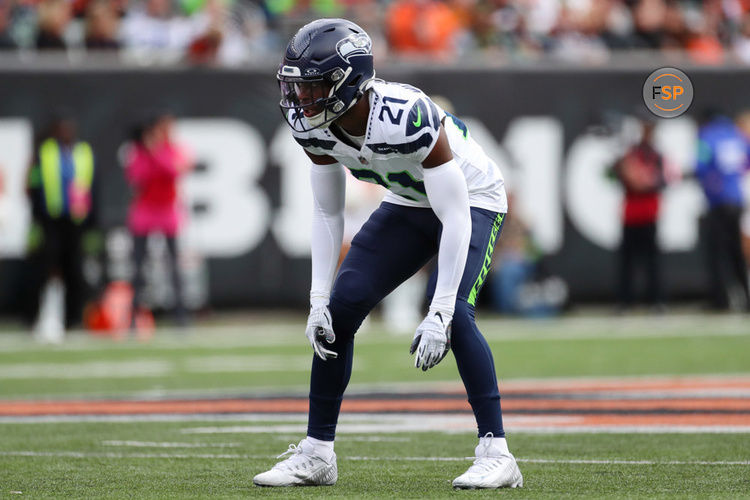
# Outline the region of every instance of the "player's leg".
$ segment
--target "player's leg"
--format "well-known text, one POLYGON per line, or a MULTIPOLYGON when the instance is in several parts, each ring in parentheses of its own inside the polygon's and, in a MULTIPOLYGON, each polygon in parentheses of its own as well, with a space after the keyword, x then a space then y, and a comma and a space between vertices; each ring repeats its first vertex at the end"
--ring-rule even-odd
POLYGON ((30 278, 26 283, 26 293, 25 318, 29 326, 33 326, 37 321, 40 312, 42 295, 46 285, 54 271, 56 265, 57 245, 56 240, 57 236, 52 223, 35 220, 29 238, 29 252, 28 263, 30 278))
POLYGON ((146 258, 148 237, 145 235, 133 235, 133 248, 134 270, 132 286, 133 290, 133 295, 131 311, 131 328, 135 328, 136 324, 136 316, 138 311, 143 305, 143 297, 145 285, 145 273, 143 268, 146 258))
POLYGON ((336 352, 339 357, 323 361, 314 355, 311 374, 309 418, 307 438, 303 439, 298 446, 290 445, 291 457, 277 464, 271 470, 254 477, 254 483, 261 486, 332 485, 337 481, 337 469, 333 443, 342 398, 350 377, 352 368, 354 335, 371 309, 402 282, 417 271, 436 251, 439 222, 431 210, 405 207, 383 203, 372 215, 352 241, 351 247, 339 270, 332 292, 329 308, 336 339, 328 348, 336 352))
POLYGON ((83 273, 83 254, 82 243, 83 231, 75 222, 64 220, 60 222, 64 230, 60 233, 61 241, 60 269, 65 287, 65 326, 69 329, 79 324, 82 319, 84 294, 86 285, 83 273))
POLYGON ((632 226, 623 225, 622 232, 622 238, 619 255, 619 278, 618 280, 619 284, 618 297, 620 302, 619 306, 623 309, 630 308, 633 304, 633 293, 634 259, 637 246, 635 243, 635 230, 632 226))
POLYGON ((646 298, 649 305, 656 308, 660 308, 663 299, 662 295, 661 278, 661 264, 660 251, 657 239, 657 229, 656 222, 643 226, 644 235, 643 248, 647 282, 647 291, 646 298))
MULTIPOLYGON (((632 279, 634 283, 639 281, 642 274, 644 278, 644 285, 648 283, 647 278, 647 273, 646 232, 644 226, 635 226, 631 228, 633 237, 632 242, 633 259, 632 272, 632 279)), ((639 285, 639 289, 633 288, 633 305, 639 304, 643 299, 644 295, 640 289, 643 285, 639 285)))
MULTIPOLYGON (((504 437, 500 407, 500 398, 492 354, 488 344, 475 323, 475 307, 479 292, 489 271, 495 244, 501 231, 505 215, 472 207, 472 234, 465 267, 458 293, 452 324, 451 349, 455 357, 460 375, 467 391, 467 396, 476 416, 480 438, 489 432, 498 437, 504 437)), ((433 274, 428 285, 428 299, 431 299, 436 283, 438 268, 433 274)))
POLYGON ((32 315, 33 327, 38 338, 45 341, 49 339, 56 340, 64 325, 64 316, 56 314, 57 308, 49 306, 55 302, 50 298, 56 295, 52 293, 48 293, 52 280, 60 276, 63 231, 59 220, 47 220, 42 223, 42 243, 38 251, 38 260, 32 261, 39 273, 33 291, 35 295, 34 308, 32 315))
MULTIPOLYGON (((473 207, 471 211, 472 221, 472 234, 463 277, 459 289, 453 318, 451 346, 471 406, 476 418, 480 442, 475 451, 477 459, 472 467, 464 474, 453 481, 454 488, 493 488, 522 486, 523 479, 514 459, 507 446, 503 427, 498 386, 493 357, 489 346, 475 323, 475 308, 480 290, 489 271, 495 244, 503 225, 505 215, 473 207)), ((435 290, 431 283, 429 295, 435 290)))
POLYGON ((714 309, 720 310, 727 309, 729 305, 726 283, 723 267, 725 245, 723 241, 725 238, 723 217, 721 207, 712 207, 708 212, 706 219, 706 250, 707 268, 709 272, 710 294, 710 306, 714 309))
POLYGON ((422 267, 436 252, 440 223, 430 209, 413 208, 383 203, 372 215, 352 241, 351 247, 339 270, 333 289, 329 306, 336 339, 330 348, 339 354, 338 358, 324 361, 314 356, 311 376, 310 407, 308 436, 328 441, 334 440, 336 423, 343 394, 351 375, 354 335, 369 312, 387 295, 422 267))
POLYGON ((742 248, 741 233, 741 224, 742 208, 739 206, 732 206, 727 208, 727 221, 725 233, 727 240, 728 265, 731 270, 732 282, 736 281, 743 296, 743 308, 750 310, 750 294, 748 288, 748 272, 742 248))
POLYGON ((166 242, 169 255, 169 263, 175 299, 174 310, 175 320, 178 327, 186 327, 188 323, 187 311, 184 302, 184 289, 182 276, 180 270, 179 254, 177 237, 174 235, 165 235, 166 242))

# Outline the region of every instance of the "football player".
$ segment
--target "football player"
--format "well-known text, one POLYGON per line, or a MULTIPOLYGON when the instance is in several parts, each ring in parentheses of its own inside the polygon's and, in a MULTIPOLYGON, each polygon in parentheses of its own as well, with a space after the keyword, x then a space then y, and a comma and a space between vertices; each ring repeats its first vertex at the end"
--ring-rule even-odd
POLYGON ((409 351, 415 355, 415 366, 425 371, 439 363, 452 348, 477 423, 479 440, 473 466, 452 482, 455 488, 494 488, 523 486, 523 477, 506 443, 501 414, 500 399, 492 354, 473 317, 477 296, 489 270, 492 253, 508 209, 503 178, 497 166, 473 140, 465 124, 436 105, 423 92, 411 86, 375 79, 370 37, 358 25, 343 19, 320 19, 301 28, 290 41, 277 75, 281 93, 280 105, 295 138, 312 160, 310 173, 314 202, 310 311, 306 332, 315 354, 312 365, 307 437, 287 450, 289 457, 253 479, 260 486, 334 485, 338 478, 334 441, 341 401, 352 371, 354 334, 373 307, 437 253, 439 263, 428 288, 429 312, 416 331, 409 351), (336 275, 339 252, 342 243, 345 177, 344 166, 359 180, 380 184, 388 190, 384 200, 355 237, 336 275))

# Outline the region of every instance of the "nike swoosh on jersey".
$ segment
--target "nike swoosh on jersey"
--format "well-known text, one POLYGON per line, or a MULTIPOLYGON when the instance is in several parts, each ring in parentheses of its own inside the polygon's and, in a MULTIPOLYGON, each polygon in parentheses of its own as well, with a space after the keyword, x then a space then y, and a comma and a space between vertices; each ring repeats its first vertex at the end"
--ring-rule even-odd
POLYGON ((421 113, 421 108, 417 107, 418 115, 417 120, 412 122, 413 125, 418 128, 421 127, 422 120, 421 113))

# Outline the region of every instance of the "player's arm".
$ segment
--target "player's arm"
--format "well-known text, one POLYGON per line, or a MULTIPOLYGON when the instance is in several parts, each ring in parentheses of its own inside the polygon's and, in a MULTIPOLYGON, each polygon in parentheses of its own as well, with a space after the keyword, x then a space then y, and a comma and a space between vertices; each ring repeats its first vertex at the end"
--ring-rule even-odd
POLYGON ((438 139, 430 153, 422 163, 424 171, 424 183, 427 196, 433 210, 443 226, 439 247, 437 284, 427 317, 418 328, 410 351, 417 351, 415 366, 420 367, 424 370, 436 365, 447 353, 450 346, 449 327, 453 315, 457 293, 463 273, 471 236, 471 218, 466 180, 460 168, 453 158, 445 131, 441 125, 438 139))
POLYGON ((333 158, 326 155, 316 155, 306 151, 312 162, 310 175, 313 198, 313 216, 311 241, 312 263, 312 278, 310 300, 312 306, 327 305, 337 265, 343 238, 345 191, 345 176, 342 166, 333 158))
POLYGON ((311 243, 312 275, 310 296, 311 310, 307 325, 306 334, 316 354, 323 360, 337 356, 335 352, 325 349, 322 342, 324 338, 330 345, 335 340, 330 313, 328 309, 330 294, 343 238, 345 189, 345 174, 341 165, 334 159, 328 156, 315 155, 306 151, 312 162, 310 175, 313 198, 313 209, 311 243))

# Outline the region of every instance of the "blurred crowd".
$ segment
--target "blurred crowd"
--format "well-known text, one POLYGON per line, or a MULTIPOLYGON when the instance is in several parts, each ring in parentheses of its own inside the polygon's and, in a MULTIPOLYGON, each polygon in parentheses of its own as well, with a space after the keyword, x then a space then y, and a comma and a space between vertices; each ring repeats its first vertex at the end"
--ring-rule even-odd
POLYGON ((242 0, 143 0, 0 0, 0 50, 11 51, 16 50, 26 54, 56 52, 121 55, 143 64, 188 62, 197 64, 212 63, 235 65, 261 58, 277 49, 277 34, 272 30, 262 5, 242 0))
POLYGON ((372 36, 377 57, 451 59, 485 56, 501 61, 549 59, 597 64, 625 51, 646 50, 685 55, 697 64, 750 63, 750 0, 313 0, 0 0, 0 50, 40 51, 57 50, 80 53, 108 51, 144 64, 184 62, 233 66, 277 58, 289 36, 309 20, 321 17, 347 17, 361 24, 372 36))

